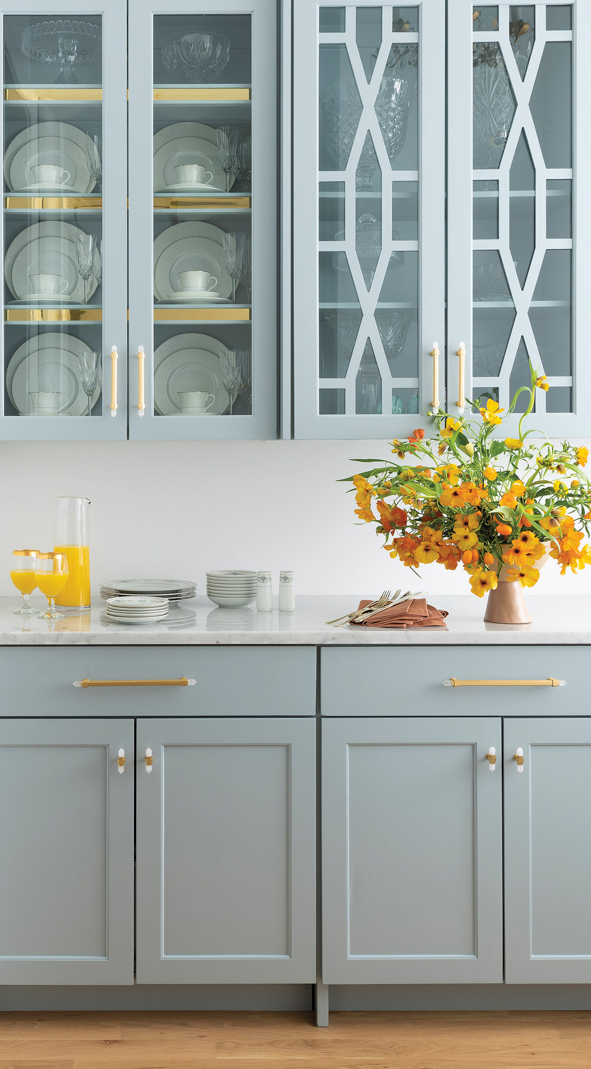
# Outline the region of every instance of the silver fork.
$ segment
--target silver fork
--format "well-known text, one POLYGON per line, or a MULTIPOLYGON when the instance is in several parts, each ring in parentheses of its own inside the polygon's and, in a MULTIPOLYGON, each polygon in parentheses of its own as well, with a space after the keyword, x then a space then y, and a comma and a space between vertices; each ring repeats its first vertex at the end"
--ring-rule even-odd
POLYGON ((330 621, 326 621, 327 625, 332 624, 338 624, 342 621, 349 621, 353 618, 373 609, 377 611, 386 605, 390 598, 390 591, 386 589, 380 596, 380 598, 373 602, 371 602, 362 610, 357 610, 340 618, 330 621))

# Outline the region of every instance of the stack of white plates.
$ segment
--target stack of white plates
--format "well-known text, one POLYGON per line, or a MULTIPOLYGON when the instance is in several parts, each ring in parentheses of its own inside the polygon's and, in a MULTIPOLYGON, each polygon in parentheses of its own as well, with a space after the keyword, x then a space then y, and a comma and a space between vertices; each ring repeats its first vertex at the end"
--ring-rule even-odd
POLYGON ((214 602, 223 607, 238 607, 247 605, 255 599, 257 584, 257 572, 240 570, 220 570, 206 573, 207 585, 207 596, 214 602))
POLYGON ((191 581, 159 580, 154 579, 140 579, 136 580, 120 580, 108 581, 102 584, 100 590, 101 597, 105 599, 125 595, 161 597, 171 602, 176 602, 195 597, 196 593, 196 584, 191 581))
POLYGON ((107 598, 107 619, 120 623, 142 623, 160 620, 167 616, 169 611, 169 603, 167 599, 159 597, 123 596, 107 598))

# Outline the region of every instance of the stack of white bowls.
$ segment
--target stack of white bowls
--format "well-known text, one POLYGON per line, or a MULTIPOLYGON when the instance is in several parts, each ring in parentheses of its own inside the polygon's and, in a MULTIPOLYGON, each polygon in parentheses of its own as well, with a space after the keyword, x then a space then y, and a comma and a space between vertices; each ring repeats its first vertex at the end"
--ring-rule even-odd
POLYGON ((168 616, 169 608, 169 603, 166 598, 147 596, 119 596, 107 598, 106 609, 107 618, 113 622, 134 624, 158 621, 168 616))
POLYGON ((247 605, 256 598, 257 586, 257 572, 241 570, 219 570, 206 573, 207 594, 210 599, 221 607, 235 608, 247 605))

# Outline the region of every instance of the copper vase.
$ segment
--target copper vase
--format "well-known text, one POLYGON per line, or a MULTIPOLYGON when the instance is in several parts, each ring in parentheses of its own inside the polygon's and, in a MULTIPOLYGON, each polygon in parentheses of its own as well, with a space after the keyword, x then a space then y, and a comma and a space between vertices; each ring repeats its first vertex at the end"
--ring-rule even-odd
MULTIPOLYGON (((506 577, 507 571, 507 565, 503 565, 499 574, 497 587, 489 592, 487 599, 487 604, 484 618, 485 622, 501 624, 527 624, 532 622, 525 600, 522 587, 518 581, 508 581, 506 577)), ((549 557, 551 546, 550 542, 543 543, 546 554, 533 565, 539 572, 549 557)), ((510 546, 502 547, 505 552, 510 546)), ((498 573, 498 563, 495 568, 498 573)))

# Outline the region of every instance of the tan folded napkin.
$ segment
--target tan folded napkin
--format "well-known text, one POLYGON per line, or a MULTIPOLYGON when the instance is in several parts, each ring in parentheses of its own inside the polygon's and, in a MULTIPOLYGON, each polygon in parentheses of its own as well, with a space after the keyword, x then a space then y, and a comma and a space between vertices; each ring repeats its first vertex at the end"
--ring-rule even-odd
MULTIPOLYGON (((368 618, 359 622, 357 626, 371 626, 383 628, 409 629, 423 627, 445 627, 445 618, 450 614, 445 610, 439 610, 428 604, 424 598, 410 600, 384 609, 368 618)), ((370 599, 360 601, 359 612, 370 603, 370 599)))

